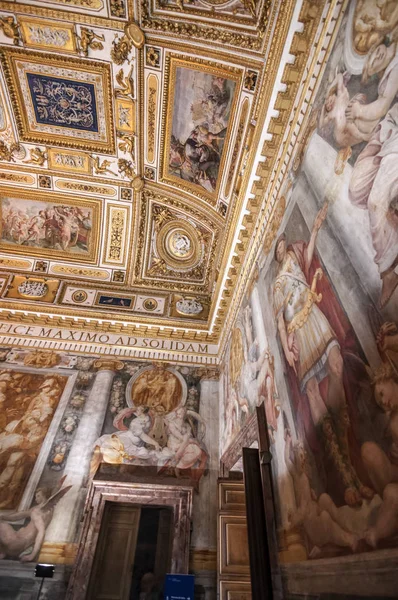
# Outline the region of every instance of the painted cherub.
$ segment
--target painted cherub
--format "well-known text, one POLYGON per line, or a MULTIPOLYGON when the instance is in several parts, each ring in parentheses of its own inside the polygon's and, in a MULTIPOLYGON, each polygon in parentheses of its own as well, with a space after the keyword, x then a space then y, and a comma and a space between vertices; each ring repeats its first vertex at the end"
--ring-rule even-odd
POLYGON ((60 481, 55 492, 48 499, 45 492, 41 487, 37 489, 35 495, 36 504, 31 508, 27 510, 14 513, 0 518, 0 559, 8 558, 13 559, 18 559, 22 562, 30 562, 35 560, 39 553, 44 540, 45 532, 52 519, 55 507, 60 499, 70 490, 72 486, 61 488, 67 476, 64 476, 60 481), (10 523, 19 521, 23 519, 29 519, 28 523, 16 530, 10 523))
POLYGON ((335 506, 329 495, 323 494, 318 498, 310 483, 308 458, 304 445, 299 441, 292 450, 292 440, 290 430, 285 428, 285 463, 293 481, 296 499, 297 511, 288 511, 289 529, 302 526, 311 547, 309 558, 317 558, 325 545, 330 544, 349 548, 355 553, 359 539, 354 534, 343 529, 332 517, 327 508, 335 506))

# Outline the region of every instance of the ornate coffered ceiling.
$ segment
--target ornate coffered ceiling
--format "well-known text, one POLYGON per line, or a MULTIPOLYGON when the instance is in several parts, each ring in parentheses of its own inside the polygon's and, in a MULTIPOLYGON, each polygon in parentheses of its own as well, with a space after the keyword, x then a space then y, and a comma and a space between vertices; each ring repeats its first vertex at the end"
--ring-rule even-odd
POLYGON ((265 185, 273 175, 263 155, 273 157, 283 145, 283 120, 292 114, 314 40, 328 33, 321 28, 343 3, 323 0, 102 0, 0 0, 0 221, 0 312, 2 344, 30 335, 34 344, 71 343, 69 350, 114 352, 168 359, 215 362, 222 329, 250 275, 246 267, 253 264, 256 233, 272 221, 273 207, 264 196, 265 185))

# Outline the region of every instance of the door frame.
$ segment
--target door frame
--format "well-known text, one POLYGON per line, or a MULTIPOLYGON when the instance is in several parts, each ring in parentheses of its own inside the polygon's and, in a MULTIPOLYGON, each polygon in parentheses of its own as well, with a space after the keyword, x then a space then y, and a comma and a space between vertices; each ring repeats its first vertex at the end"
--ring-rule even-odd
POLYGON ((130 504, 143 507, 148 506, 164 506, 171 507, 173 511, 173 537, 171 557, 171 573, 188 574, 189 562, 189 546, 192 509, 193 490, 192 486, 161 484, 103 481, 92 481, 86 500, 83 522, 75 564, 65 600, 85 600, 87 593, 106 502, 130 504))

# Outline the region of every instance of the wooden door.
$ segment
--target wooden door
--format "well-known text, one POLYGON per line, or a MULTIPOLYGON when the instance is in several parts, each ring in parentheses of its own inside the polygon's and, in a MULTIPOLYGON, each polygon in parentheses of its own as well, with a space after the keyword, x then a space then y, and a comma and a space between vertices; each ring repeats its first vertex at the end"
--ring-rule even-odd
POLYGON ((272 456, 270 449, 267 421, 264 402, 256 409, 258 424, 258 434, 259 456, 263 498, 264 515, 265 519, 269 561, 272 582, 273 594, 273 600, 283 600, 283 591, 281 573, 278 558, 278 549, 276 529, 275 502, 273 487, 271 466, 272 456))
POLYGON ((220 600, 251 600, 249 553, 245 505, 245 495, 243 481, 236 481, 224 479, 218 479, 218 498, 219 502, 218 511, 218 584, 220 600))
POLYGON ((116 503, 108 503, 105 510, 96 550, 87 598, 91 600, 129 600, 132 575, 139 526, 141 509, 135 506, 116 503))

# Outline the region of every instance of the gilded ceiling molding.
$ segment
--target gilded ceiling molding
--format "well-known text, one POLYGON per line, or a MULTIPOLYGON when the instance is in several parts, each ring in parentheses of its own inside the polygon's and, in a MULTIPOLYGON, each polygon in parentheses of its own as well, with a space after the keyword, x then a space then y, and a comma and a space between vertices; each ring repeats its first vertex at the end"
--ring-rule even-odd
POLYGON ((105 248, 104 264, 111 265, 125 265, 127 248, 127 241, 130 219, 131 221, 129 205, 124 206, 108 203, 106 207, 106 226, 105 230, 108 232, 105 248))
MULTIPOLYGON (((267 45, 269 42, 269 49, 266 58, 266 68, 264 80, 257 83, 258 94, 254 100, 254 107, 251 112, 250 119, 256 122, 256 128, 248 128, 243 145, 249 149, 245 158, 246 167, 240 178, 238 195, 232 194, 234 198, 228 211, 225 229, 227 233, 221 241, 220 254, 222 261, 217 267, 220 273, 224 273, 227 267, 228 255, 227 249, 232 244, 245 198, 248 184, 258 146, 261 138, 264 123, 277 74, 296 4, 295 0, 289 0, 288 2, 279 4, 275 3, 270 21, 270 29, 267 33, 267 45)), ((250 242, 251 235, 254 229, 255 219, 253 215, 259 208, 258 202, 254 203, 249 200, 248 208, 251 212, 243 217, 242 225, 246 228, 241 232, 236 251, 237 255, 234 259, 234 264, 230 270, 229 276, 234 279, 226 281, 225 288, 222 294, 218 316, 212 327, 220 334, 222 321, 225 316, 232 296, 231 291, 234 287, 236 267, 250 242)), ((222 277, 217 281, 217 286, 213 297, 218 298, 221 291, 222 277)), ((210 313, 210 319, 213 319, 214 304, 210 313)), ((295 100, 289 96, 291 103, 295 100)))
MULTIPOLYGON (((127 317, 123 314, 123 322, 104 320, 103 315, 98 317, 87 311, 83 311, 80 318, 76 318, 76 311, 69 311, 62 307, 62 314, 54 314, 57 310, 57 306, 40 306, 40 316, 35 312, 27 310, 27 305, 14 303, 15 308, 11 309, 1 306, 0 321, 28 327, 33 324, 43 327, 50 327, 64 329, 75 332, 86 331, 91 331, 108 334, 120 334, 126 336, 135 336, 156 338, 190 342, 206 343, 216 345, 218 340, 216 336, 203 331, 203 326, 192 321, 184 325, 176 324, 176 326, 165 326, 158 320, 138 325, 134 323, 128 323, 127 317), (183 330, 184 326, 189 327, 189 330, 183 330), (87 322, 87 318, 92 319, 87 322), (98 318, 100 322, 94 319, 98 318)), ((7 333, 4 329, 0 327, 0 333, 7 333)), ((134 315, 132 320, 137 320, 137 315, 134 315)), ((19 335, 23 335, 21 330, 19 335)))
MULTIPOLYGON (((235 272, 231 271, 230 287, 236 291, 227 316, 223 321, 224 329, 220 341, 220 357, 225 350, 226 334, 234 319, 259 252, 264 239, 268 232, 272 235, 272 221, 281 217, 276 209, 277 191, 282 189, 295 146, 291 141, 295 131, 307 127, 307 118, 303 119, 303 115, 307 116, 308 108, 311 104, 311 100, 305 99, 309 89, 313 99, 316 89, 316 83, 320 81, 321 76, 316 70, 322 63, 322 71, 326 63, 327 56, 333 45, 334 37, 344 13, 347 2, 342 0, 333 0, 329 3, 328 16, 324 19, 317 46, 317 52, 312 56, 311 64, 307 66, 307 60, 317 29, 316 24, 322 11, 318 2, 305 0, 299 20, 304 22, 304 30, 300 33, 296 33, 292 42, 292 51, 295 51, 298 58, 295 63, 299 69, 293 69, 294 65, 286 65, 282 80, 287 86, 286 92, 279 93, 275 105, 279 112, 279 116, 271 120, 268 130, 273 133, 271 141, 265 143, 263 154, 266 162, 259 164, 257 171, 260 179, 253 184, 252 192, 254 196, 253 205, 262 205, 257 217, 256 232, 243 269, 241 265, 235 265, 235 272), (289 133, 282 148, 281 144, 289 122, 289 133), (307 68, 305 86, 301 86, 303 74, 307 68), (300 91, 300 99, 295 97, 300 91), (302 126, 298 125, 301 118, 302 126), (290 113, 294 110, 293 117, 290 113), (271 219, 266 217, 271 214, 271 219)), ((225 308, 227 308, 232 295, 227 293, 229 297, 225 308)), ((221 323, 222 314, 217 320, 221 323)))
POLYGON ((258 20, 263 16, 264 5, 260 7, 259 15, 256 14, 256 8, 262 3, 255 0, 242 0, 242 5, 247 11, 245 15, 239 13, 227 12, 224 10, 217 11, 217 7, 225 2, 225 0, 207 0, 208 4, 212 4, 212 10, 196 8, 196 6, 188 1, 181 0, 177 0, 176 4, 172 4, 166 0, 153 0, 152 5, 156 6, 153 12, 154 16, 158 10, 160 15, 164 12, 170 13, 174 11, 176 17, 184 16, 189 18, 191 14, 202 18, 202 21, 206 21, 207 19, 224 21, 226 23, 245 25, 249 31, 256 27, 258 20))
MULTIPOLYGON (((68 175, 71 182, 76 181, 86 181, 98 185, 99 178, 92 175, 88 176, 83 174, 84 173, 79 173, 78 176, 71 173, 64 172, 65 179, 68 175)), ((116 189, 120 187, 126 187, 126 181, 124 181, 120 178, 111 179, 109 178, 101 177, 100 181, 101 184, 113 186, 116 189)), ((13 163, 5 165, 0 165, 0 169, 5 166, 7 170, 20 170, 21 165, 17 165, 13 163)), ((60 177, 60 171, 52 169, 46 169, 45 172, 46 175, 51 176, 60 177)), ((37 175, 38 171, 36 167, 32 167, 25 163, 24 166, 24 171, 33 173, 37 175)), ((76 150, 73 154, 77 155, 76 150)))
POLYGON ((14 183, 29 185, 33 185, 36 181, 35 177, 31 175, 12 173, 0 171, 0 183, 4 181, 4 182, 11 183, 16 184, 14 183))
MULTIPOLYGON (((73 181, 62 179, 57 179, 55 182, 55 186, 59 189, 67 191, 71 193, 77 192, 81 192, 93 194, 103 196, 109 197, 117 196, 117 188, 108 187, 97 185, 92 185, 87 183, 83 183, 78 181, 73 181)), ((0 175, 1 178, 1 172, 0 175)))
POLYGON ((47 20, 30 17, 20 16, 18 22, 21 33, 23 43, 26 47, 39 50, 50 50, 61 51, 67 53, 78 54, 79 50, 77 46, 77 39, 74 23, 57 23, 51 20, 47 20))
POLYGON ((147 133, 146 136, 146 160, 152 164, 155 160, 156 131, 157 119, 158 81, 157 76, 152 73, 147 78, 146 82, 147 88, 146 126, 147 133))
MULTIPOLYGON (((264 55, 259 56, 241 52, 240 50, 223 51, 223 47, 215 48, 213 45, 209 46, 199 45, 190 39, 183 42, 178 41, 178 38, 165 39, 164 37, 160 37, 154 33, 149 32, 145 32, 146 40, 147 45, 161 47, 167 51, 172 51, 184 55, 188 54, 202 59, 205 51, 206 60, 222 61, 235 67, 240 67, 249 69, 251 68, 259 70, 264 66, 264 55)), ((146 64, 146 68, 150 68, 150 64, 146 64)))
POLYGON ((230 165, 227 180, 224 189, 224 197, 229 198, 234 182, 234 174, 238 172, 237 165, 237 160, 242 148, 242 143, 249 112, 249 101, 246 97, 242 103, 239 118, 239 123, 235 139, 234 148, 230 161, 230 165))
MULTIPOLYGON (((118 19, 111 19, 104 17, 58 9, 51 8, 47 6, 39 6, 4 0, 0 0, 0 11, 13 12, 18 16, 20 14, 54 19, 57 21, 67 21, 82 24, 110 28, 117 30, 123 30, 125 26, 125 22, 118 19)), ((128 4, 128 12, 130 18, 133 14, 132 5, 133 7, 133 0, 127 0, 128 4)))
POLYGON ((0 259, 0 268, 10 268, 22 270, 30 270, 33 266, 33 261, 29 260, 13 258, 7 258, 3 256, 0 259))
POLYGON ((150 13, 149 4, 148 0, 141 0, 139 4, 139 14, 141 25, 144 30, 161 33, 171 33, 178 37, 184 37, 193 39, 210 41, 215 44, 224 45, 246 49, 252 51, 261 51, 263 47, 264 39, 268 23, 268 15, 271 4, 271 0, 265 0, 263 11, 259 19, 256 30, 251 34, 247 31, 242 32, 240 27, 236 27, 234 31, 229 24, 224 22, 221 26, 214 27, 206 23, 203 18, 201 21, 195 20, 190 23, 181 22, 176 14, 175 19, 157 18, 153 17, 150 13))
POLYGON ((50 272, 53 274, 83 278, 89 277, 94 279, 105 280, 110 279, 110 275, 109 271, 98 269, 83 267, 76 267, 68 265, 57 264, 50 266, 50 272))

